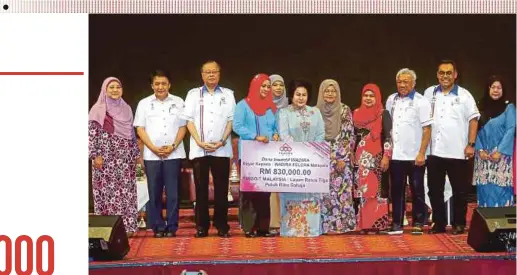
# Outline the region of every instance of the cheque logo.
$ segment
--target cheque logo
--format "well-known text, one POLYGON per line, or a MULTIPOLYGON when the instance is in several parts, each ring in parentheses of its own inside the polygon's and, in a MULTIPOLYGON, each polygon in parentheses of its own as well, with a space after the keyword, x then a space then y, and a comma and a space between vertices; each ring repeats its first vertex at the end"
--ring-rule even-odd
POLYGON ((287 144, 283 144, 279 149, 279 154, 282 155, 292 155, 292 147, 291 147, 287 144))

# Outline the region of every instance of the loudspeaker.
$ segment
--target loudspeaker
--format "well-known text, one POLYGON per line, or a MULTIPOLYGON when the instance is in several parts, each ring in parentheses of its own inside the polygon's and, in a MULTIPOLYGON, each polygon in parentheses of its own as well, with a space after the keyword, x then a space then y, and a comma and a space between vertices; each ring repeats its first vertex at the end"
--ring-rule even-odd
POLYGON ((478 208, 474 211, 469 231, 467 242, 476 252, 488 252, 507 251, 507 245, 510 247, 515 247, 516 225, 516 207, 489 207, 485 208, 478 208))
POLYGON ((126 256, 129 251, 129 243, 123 222, 122 217, 118 215, 109 216, 91 215, 89 217, 89 257, 96 261, 100 261, 121 260, 126 256))

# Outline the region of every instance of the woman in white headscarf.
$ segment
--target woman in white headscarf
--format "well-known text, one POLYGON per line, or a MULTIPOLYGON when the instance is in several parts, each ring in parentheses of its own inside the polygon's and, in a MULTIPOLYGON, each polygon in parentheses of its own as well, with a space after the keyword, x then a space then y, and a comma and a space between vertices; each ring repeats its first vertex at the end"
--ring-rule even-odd
POLYGON ((330 162, 330 194, 324 194, 321 205, 322 225, 322 234, 333 233, 342 233, 355 230, 356 224, 352 190, 353 190, 353 173, 352 154, 355 143, 354 129, 351 109, 341 102, 340 89, 339 85, 335 80, 327 79, 321 83, 318 96, 317 106, 321 113, 325 124, 325 140, 329 142, 331 147, 330 162))
MULTIPOLYGON (((287 98, 285 84, 284 79, 279 74, 274 74, 269 76, 272 87, 273 100, 278 110, 282 108, 287 107, 289 103, 287 98)), ((278 193, 271 193, 270 200, 270 234, 278 234, 280 226, 280 222, 281 218, 280 213, 280 201, 278 193)))

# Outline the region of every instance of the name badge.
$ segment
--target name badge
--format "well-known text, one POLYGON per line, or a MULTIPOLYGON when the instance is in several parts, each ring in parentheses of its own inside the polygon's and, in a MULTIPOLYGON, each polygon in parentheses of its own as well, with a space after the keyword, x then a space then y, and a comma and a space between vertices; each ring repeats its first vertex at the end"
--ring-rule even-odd
POLYGON ((226 104, 226 100, 225 97, 222 97, 220 101, 220 105, 226 104))
POLYGON ((456 97, 453 102, 453 104, 460 104, 460 98, 458 97, 456 97))

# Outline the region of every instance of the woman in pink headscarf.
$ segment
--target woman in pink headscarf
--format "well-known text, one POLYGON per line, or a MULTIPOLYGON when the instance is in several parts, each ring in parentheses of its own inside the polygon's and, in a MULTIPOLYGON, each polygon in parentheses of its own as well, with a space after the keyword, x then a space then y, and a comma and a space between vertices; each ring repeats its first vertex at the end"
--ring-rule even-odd
POLYGON ((92 161, 93 168, 92 173, 92 178, 94 205, 94 211, 96 215, 122 215, 126 231, 129 237, 138 230, 137 222, 138 215, 137 206, 136 175, 136 161, 140 154, 133 127, 133 114, 131 108, 122 98, 122 86, 120 80, 111 76, 103 82, 99 98, 89 112, 89 157, 92 161))

